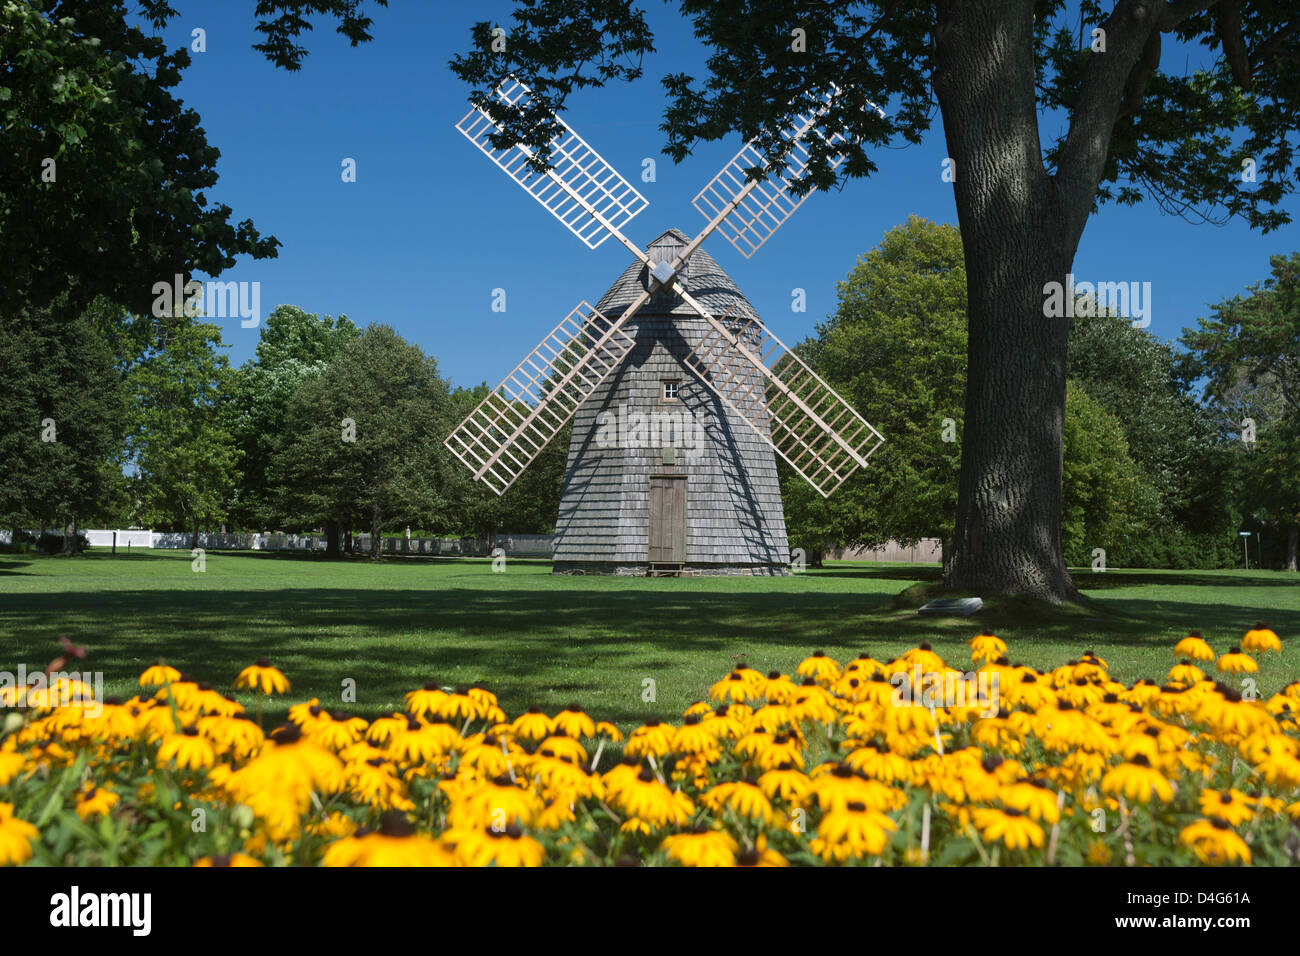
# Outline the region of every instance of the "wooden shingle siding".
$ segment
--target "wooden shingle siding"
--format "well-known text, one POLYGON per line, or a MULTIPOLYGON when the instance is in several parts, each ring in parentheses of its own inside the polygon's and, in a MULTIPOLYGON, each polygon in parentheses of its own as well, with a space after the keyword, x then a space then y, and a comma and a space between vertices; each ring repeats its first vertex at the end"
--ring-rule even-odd
MULTIPOLYGON (((636 343, 620 367, 591 395, 575 416, 557 527, 554 557, 557 573, 643 573, 648 569, 650 541, 650 476, 673 473, 686 475, 686 571, 702 573, 786 573, 789 555, 774 452, 743 419, 730 410, 684 362, 709 326, 677 297, 657 295, 626 326, 636 343), (597 438, 602 411, 618 416, 623 408, 627 414, 686 413, 704 427, 699 449, 677 441, 675 465, 665 466, 659 441, 650 441, 643 447, 626 447, 626 432, 615 447, 601 448, 597 438), (662 383, 666 378, 681 381, 678 401, 662 401, 662 383)), ((690 293, 719 317, 738 299, 745 300, 732 281, 706 252, 698 249, 682 272, 690 293)), ((646 268, 631 266, 596 305, 603 314, 618 315, 646 285, 646 268)), ((650 245, 655 260, 673 259, 687 238, 673 229, 650 245)), ((750 368, 745 376, 753 382, 762 376, 750 368)))

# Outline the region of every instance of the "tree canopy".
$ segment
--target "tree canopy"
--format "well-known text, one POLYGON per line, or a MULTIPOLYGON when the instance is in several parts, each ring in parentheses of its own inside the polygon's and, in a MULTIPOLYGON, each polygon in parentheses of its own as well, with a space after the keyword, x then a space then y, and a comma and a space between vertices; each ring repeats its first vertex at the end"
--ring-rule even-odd
POLYGON ((1248 509, 1265 525, 1279 530, 1286 540, 1286 567, 1296 571, 1300 537, 1300 252, 1270 257, 1271 275, 1242 294, 1214 305, 1210 318, 1199 319, 1196 328, 1187 330, 1181 340, 1189 351, 1186 362, 1189 374, 1204 376, 1206 392, 1220 414, 1220 424, 1242 460, 1249 496, 1248 509))
MULTIPOLYGON (((201 272, 215 277, 235 264, 237 256, 274 257, 279 241, 262 236, 249 218, 235 221, 232 207, 214 201, 209 191, 216 185, 219 150, 208 141, 197 114, 174 94, 192 58, 185 46, 172 50, 158 33, 179 14, 166 0, 139 0, 134 18, 122 0, 19 0, 0 5, 0 259, 7 264, 0 282, 0 312, 27 306, 43 309, 58 301, 75 315, 100 295, 132 312, 147 313, 154 283, 201 272)), ((258 0, 254 13, 259 52, 278 67, 297 71, 308 51, 297 42, 315 18, 337 19, 339 31, 355 45, 370 39, 366 0, 258 0)))

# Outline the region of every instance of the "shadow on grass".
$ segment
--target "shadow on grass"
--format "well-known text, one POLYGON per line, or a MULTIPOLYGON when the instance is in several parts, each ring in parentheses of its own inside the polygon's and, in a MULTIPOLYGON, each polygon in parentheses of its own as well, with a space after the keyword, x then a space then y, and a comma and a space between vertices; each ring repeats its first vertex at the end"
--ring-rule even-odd
MULTIPOLYGON (((963 655, 962 644, 985 623, 979 617, 938 619, 889 609, 896 589, 859 590, 848 581, 935 581, 939 568, 851 566, 809 571, 806 584, 742 582, 695 578, 682 582, 554 577, 543 560, 514 560, 511 565, 536 569, 516 582, 488 575, 476 586, 465 586, 466 575, 430 576, 427 587, 361 587, 354 576, 342 575, 320 587, 156 589, 138 587, 0 595, 0 666, 43 664, 57 653, 58 635, 90 648, 84 668, 104 668, 106 679, 123 687, 160 656, 198 677, 227 688, 237 672, 259 657, 269 657, 292 678, 292 701, 314 697, 337 702, 342 677, 355 677, 365 700, 399 702, 401 693, 424 683, 486 683, 512 715, 528 705, 595 701, 601 716, 621 724, 677 714, 641 703, 639 683, 647 673, 679 682, 680 691, 660 689, 661 707, 669 708, 673 693, 696 695, 740 658, 785 662, 818 647, 843 660, 864 651, 886 658, 924 639, 963 655)), ((1143 650, 1167 647, 1172 634, 1196 628, 1233 641, 1261 615, 1285 637, 1300 632, 1300 610, 1259 610, 1231 585, 1273 584, 1272 579, 1190 574, 1118 574, 1085 582, 1111 616, 1021 623, 997 631, 1024 652, 1055 658, 1055 646, 1091 641, 1143 650), (1105 590, 1146 585, 1192 585, 1221 589, 1201 603, 1105 590)), ((350 560, 268 552, 223 554, 256 567, 260 581, 266 561, 335 566, 350 560)), ((484 565, 485 559, 385 557, 383 564, 484 565)), ((39 560, 168 563, 152 554, 35 559, 39 560)), ((0 563, 7 573, 33 573, 16 569, 32 562, 13 558, 0 563)), ((401 576, 402 585, 423 583, 423 575, 401 576)), ((279 719, 285 710, 279 700, 267 712, 279 719)), ((379 705, 355 710, 373 717, 379 705)))
MULTIPOLYGON (((499 687, 503 679, 518 678, 521 684, 566 665, 610 667, 631 654, 640 668, 652 649, 671 647, 673 654, 716 657, 738 647, 754 649, 821 646, 857 652, 929 639, 967 639, 980 625, 980 619, 938 619, 884 612, 889 594, 640 590, 598 591, 561 587, 494 591, 470 588, 218 590, 191 591, 123 590, 86 594, 38 595, 10 595, 0 605, 0 660, 27 658, 30 647, 49 645, 59 634, 91 647, 95 660, 118 662, 130 677, 160 655, 215 681, 225 679, 258 657, 271 657, 309 685, 335 680, 348 666, 385 669, 434 679, 453 667, 499 687)), ((1235 631, 1249 626, 1260 614, 1245 604, 1158 602, 1146 599, 1113 599, 1104 603, 1123 617, 1086 623, 1059 621, 1015 628, 1016 640, 1031 644, 1077 640, 1082 629, 1114 644, 1141 646, 1167 641, 1169 628, 1235 631)), ((1287 633, 1300 632, 1300 612, 1269 610, 1270 624, 1287 633)))

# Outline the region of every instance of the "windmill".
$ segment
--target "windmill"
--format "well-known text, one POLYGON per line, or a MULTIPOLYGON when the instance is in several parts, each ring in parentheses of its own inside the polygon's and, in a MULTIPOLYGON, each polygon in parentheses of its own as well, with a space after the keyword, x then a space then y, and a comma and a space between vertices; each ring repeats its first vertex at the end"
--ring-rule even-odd
MULTIPOLYGON (((635 261, 595 307, 582 300, 450 434, 444 445, 488 487, 502 495, 572 419, 574 426, 557 531, 555 570, 630 573, 695 570, 729 573, 784 573, 789 558, 773 454, 779 455, 825 498, 841 485, 883 443, 883 437, 764 325, 751 305, 701 245, 716 230, 747 259, 806 201, 789 187, 808 168, 807 138, 817 135, 833 148, 844 136, 819 130, 835 89, 780 134, 791 146, 781 166, 760 179, 746 173, 767 163, 751 139, 692 200, 708 222, 692 240, 672 229, 643 249, 622 232, 649 202, 562 119, 551 145, 551 169, 538 171, 527 146, 495 147, 490 140, 502 130, 485 109, 473 107, 456 128, 591 250, 613 237, 631 252, 635 261), (674 401, 694 409, 691 421, 707 439, 679 460, 674 434, 647 449, 625 439, 613 450, 597 438, 613 410, 625 419, 627 405, 674 401)), ((528 87, 510 77, 492 93, 504 105, 522 107, 531 102, 528 87)))

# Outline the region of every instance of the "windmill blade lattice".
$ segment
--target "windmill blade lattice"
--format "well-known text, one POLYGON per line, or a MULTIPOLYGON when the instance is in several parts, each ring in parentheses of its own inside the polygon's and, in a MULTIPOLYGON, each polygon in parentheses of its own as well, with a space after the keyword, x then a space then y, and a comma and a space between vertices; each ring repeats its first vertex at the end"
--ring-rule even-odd
MULTIPOLYGON (((767 160, 751 141, 745 144, 693 200, 693 204, 745 258, 750 258, 811 194, 795 195, 790 188, 791 183, 806 173, 810 152, 806 144, 809 136, 816 136, 833 147, 847 138, 841 131, 828 137, 816 126, 829 109, 838 88, 832 87, 819 106, 798 116, 780 135, 792 145, 781 167, 759 180, 750 179, 746 170, 766 166, 767 160)), ((844 162, 845 156, 838 152, 831 161, 832 171, 844 162)))
MULTIPOLYGON (((522 144, 499 150, 490 141, 502 129, 483 108, 472 108, 456 128, 592 250, 613 236, 649 269, 647 288, 614 320, 583 302, 446 438, 445 445, 498 495, 504 493, 634 347, 634 339, 623 328, 661 285, 671 287, 712 327, 687 359, 687 364, 823 496, 831 494, 885 439, 752 315, 743 309, 718 320, 690 295, 676 273, 715 229, 748 259, 807 199, 791 192, 791 183, 805 174, 810 156, 806 138, 817 135, 832 148, 845 139, 844 133, 827 134, 818 127, 838 91, 833 85, 817 107, 797 117, 780 135, 791 145, 779 168, 763 178, 749 178, 746 170, 767 164, 751 140, 694 199, 694 206, 710 220, 671 262, 657 262, 621 232, 649 202, 557 115, 562 131, 551 141, 551 169, 541 173, 532 167, 533 153, 522 144)), ((526 106, 531 93, 525 85, 510 77, 493 92, 497 100, 509 106, 526 106)), ((838 169, 845 157, 836 153, 830 165, 838 169)))
POLYGON ((582 301, 448 437, 443 443, 493 491, 502 494, 554 438, 585 400, 632 349, 635 340, 614 321, 582 301))
MULTIPOLYGON (((541 173, 529 166, 534 154, 526 147, 518 145, 505 149, 494 148, 489 138, 502 130, 486 111, 475 107, 461 121, 456 128, 592 250, 612 235, 622 239, 621 229, 648 206, 648 201, 561 118, 552 114, 564 130, 552 140, 551 169, 541 173)), ((508 106, 523 106, 531 96, 530 90, 520 81, 509 79, 496 88, 494 96, 508 106)))
POLYGON ((828 496, 881 445, 883 437, 739 302, 719 320, 688 296, 684 297, 712 326, 687 358, 687 362, 762 438, 824 497, 828 496), (737 352, 748 361, 737 363, 737 352))

